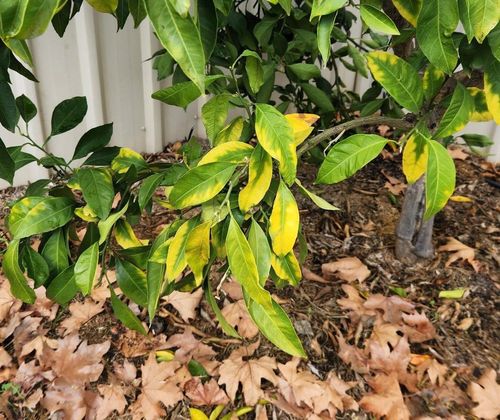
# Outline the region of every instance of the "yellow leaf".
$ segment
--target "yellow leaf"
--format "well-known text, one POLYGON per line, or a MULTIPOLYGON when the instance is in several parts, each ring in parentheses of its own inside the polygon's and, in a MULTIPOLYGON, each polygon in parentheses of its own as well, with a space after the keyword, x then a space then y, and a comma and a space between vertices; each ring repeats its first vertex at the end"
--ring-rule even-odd
POLYGON ((283 257, 279 257, 272 253, 271 264, 277 276, 281 279, 293 285, 298 285, 302 277, 301 269, 298 261, 293 251, 292 251, 283 257))
POLYGON ((190 416, 191 420, 209 420, 209 419, 205 414, 204 412, 198 409, 194 408, 189 408, 190 416))
POLYGON ((173 281, 178 276, 179 276, 187 265, 186 254, 186 246, 189 234, 196 225, 198 219, 190 219, 181 226, 176 233, 169 247, 167 257, 166 276, 168 281, 173 281))
POLYGON ((219 145, 227 142, 240 140, 244 125, 244 121, 243 117, 239 116, 233 120, 230 124, 221 130, 217 135, 214 141, 214 145, 219 145))
POLYGON ((486 100, 485 92, 477 87, 472 87, 467 88, 469 92, 473 98, 474 102, 474 109, 471 115, 470 120, 476 122, 483 122, 493 120, 493 116, 489 110, 487 105, 486 100))
POLYGON ((125 173, 129 170, 130 166, 134 166, 139 169, 147 167, 147 165, 143 157, 137 152, 129 148, 120 148, 119 154, 115 157, 111 163, 111 169, 118 173, 125 173))
POLYGON ((159 350, 161 351, 156 351, 155 355, 158 362, 168 362, 174 360, 175 356, 175 354, 173 351, 167 350, 159 350))
POLYGON ((472 202, 473 200, 468 197, 457 195, 455 195, 450 197, 450 200, 456 202, 472 202))
POLYGON ((484 73, 484 91, 489 112, 491 113, 496 124, 500 124, 500 75, 496 73, 500 72, 500 65, 497 61, 495 65, 490 65, 488 69, 484 73))
POLYGON ((272 160, 270 155, 259 145, 257 145, 254 150, 250 158, 249 167, 249 178, 246 186, 240 191, 238 200, 241 211, 245 213, 253 206, 257 205, 262 200, 270 186, 272 175, 272 160))
POLYGON ((85 205, 87 206, 76 208, 74 211, 75 215, 76 215, 83 220, 89 222, 97 222, 99 219, 88 205, 85 205))
POLYGON ((273 250, 278 256, 282 257, 292 251, 294 245, 298 234, 299 224, 299 212, 297 204, 291 192, 283 181, 281 181, 277 193, 270 218, 269 233, 271 237, 273 250))
POLYGON ((135 234, 131 226, 127 221, 121 219, 116 222, 115 228, 115 238, 117 242, 121 247, 125 249, 135 247, 139 247, 145 245, 149 242, 146 240, 139 240, 135 234))
POLYGON ((408 183, 414 183, 425 173, 428 159, 428 147, 424 139, 420 133, 417 131, 413 134, 412 134, 407 142, 403 151, 403 172, 405 175, 408 183))
POLYGON ((195 280, 197 286, 201 285, 203 278, 203 269, 209 261, 210 253, 210 232, 211 222, 209 221, 195 227, 190 233, 186 245, 186 252, 185 250, 187 264, 191 267, 195 280))
POLYGON ((199 161, 198 166, 204 165, 209 163, 218 162, 225 162, 239 164, 248 159, 254 149, 251 145, 238 141, 231 141, 219 145, 212 149, 199 161))
POLYGON ((418 17, 422 3, 422 0, 393 0, 394 5, 403 18, 407 20, 412 26, 416 27, 418 17))
POLYGON ((313 130, 312 124, 314 124, 319 118, 319 116, 314 114, 300 113, 293 113, 291 114, 286 114, 285 117, 288 121, 291 127, 292 127, 295 143, 298 147, 310 134, 313 130))

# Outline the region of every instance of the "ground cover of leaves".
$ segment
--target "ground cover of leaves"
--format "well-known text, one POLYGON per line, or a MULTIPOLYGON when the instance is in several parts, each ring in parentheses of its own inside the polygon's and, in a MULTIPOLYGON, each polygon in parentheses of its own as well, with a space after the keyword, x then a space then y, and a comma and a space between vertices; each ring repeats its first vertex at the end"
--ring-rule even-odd
MULTIPOLYGON (((187 293, 175 292, 164 300, 148 338, 127 330, 112 317, 106 287, 96 288, 90 297, 78 299, 63 309, 46 299, 43 288, 37 289, 37 303, 25 306, 11 296, 7 281, 0 275, 0 415, 10 419, 91 419, 190 418, 189 408, 196 408, 208 414, 218 406, 231 418, 281 419, 385 418, 399 420, 410 418, 496 418, 500 413, 500 387, 496 380, 500 347, 497 311, 499 300, 498 266, 499 220, 499 190, 492 185, 499 178, 495 167, 460 151, 453 152, 458 169, 456 196, 436 219, 435 242, 437 246, 436 258, 407 267, 393 258, 394 232, 405 187, 398 159, 388 152, 349 181, 332 187, 313 186, 315 167, 306 165, 299 174, 303 183, 343 210, 335 213, 319 210, 304 198, 299 201, 309 250, 302 283, 298 288, 270 289, 292 318, 309 357, 304 361, 285 355, 260 336, 243 305, 240 287, 228 278, 218 290, 218 301, 226 318, 245 339, 240 341, 224 336, 207 304, 202 299, 202 291, 187 293), (462 296, 455 300, 439 297, 444 290, 462 296)), ((149 237, 173 216, 166 210, 158 209, 137 227, 138 237, 149 237)), ((18 197, 19 189, 0 192, 0 202, 18 197)), ((130 305, 144 321, 145 313, 130 305)), ((214 287, 220 280, 215 272, 214 287)))

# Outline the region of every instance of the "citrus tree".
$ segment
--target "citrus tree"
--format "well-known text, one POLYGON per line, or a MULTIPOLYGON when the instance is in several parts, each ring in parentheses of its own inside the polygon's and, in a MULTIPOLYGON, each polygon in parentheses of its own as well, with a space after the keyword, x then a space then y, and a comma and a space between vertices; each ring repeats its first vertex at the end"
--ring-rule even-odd
POLYGON ((114 15, 121 29, 130 15, 136 27, 147 17, 163 47, 152 61, 160 79, 171 77, 171 85, 152 94, 153 99, 184 108, 204 94, 209 94, 201 112, 209 147, 193 138, 183 145, 181 163, 146 162, 140 154, 130 149, 109 146, 113 124, 95 127, 81 137, 70 160, 51 154, 46 146, 81 122, 87 110, 86 98, 78 97, 63 101, 53 110, 50 135, 44 139, 32 139, 28 124, 37 114, 36 106, 25 96, 13 97, 8 73, 14 70, 35 81, 29 69, 32 63, 26 39, 42 34, 51 22, 60 36, 83 3, 79 0, 7 0, 0 3, 0 124, 24 138, 24 145, 7 148, 0 140, 0 176, 11 183, 16 170, 32 161, 51 169, 55 177, 31 183, 24 197, 13 204, 7 220, 9 239, 2 265, 14 295, 28 303, 35 299, 33 287, 45 286, 49 297, 64 305, 78 293, 88 294, 96 284, 107 280, 107 270, 115 268, 120 297, 110 282, 111 304, 117 317, 127 326, 146 334, 145 327, 122 299, 128 299, 147 309, 152 321, 161 297, 175 290, 189 291, 201 286, 225 333, 237 337, 237 333, 224 319, 213 295, 214 279, 223 281, 229 274, 241 284, 250 315, 269 340, 291 355, 306 355, 287 315, 265 287, 270 280, 277 286, 298 285, 301 279, 300 262, 305 253, 294 253, 298 241, 304 243, 295 195, 301 193, 329 212, 338 209, 303 186, 296 177, 298 164, 305 158, 319 163, 316 182, 324 185, 341 182, 375 159, 386 146, 401 150, 408 188, 397 233, 397 256, 408 259, 432 253, 432 217, 444 207, 455 187, 455 166, 445 148, 459 136, 472 148, 488 146, 490 140, 477 134, 455 134, 470 121, 500 120, 500 33, 498 0, 361 1, 329 0, 261 0, 253 2, 230 0, 87 0, 98 11, 114 15), (132 229, 143 212, 151 211, 153 202, 171 209, 177 218, 155 238, 139 240, 132 229), (345 88, 338 69, 345 68, 374 79, 371 87, 360 95, 345 88), (395 129, 391 138, 364 133, 365 127, 385 124, 395 129), (353 36, 355 19, 362 19, 363 36, 353 36), (40 149, 40 159, 22 150, 26 145, 40 149), (323 67, 334 72, 333 84, 321 75, 323 67), (86 228, 84 239, 77 239, 76 226, 86 228), (41 236, 39 248, 33 249, 31 238, 41 236))

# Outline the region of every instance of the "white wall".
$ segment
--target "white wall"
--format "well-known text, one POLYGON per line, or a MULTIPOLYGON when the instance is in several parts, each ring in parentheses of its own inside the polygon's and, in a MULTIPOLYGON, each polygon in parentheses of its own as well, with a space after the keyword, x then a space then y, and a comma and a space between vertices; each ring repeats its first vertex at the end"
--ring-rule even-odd
MULTIPOLYGON (((168 83, 158 83, 150 61, 145 62, 160 46, 146 20, 138 30, 133 30, 130 17, 124 30, 117 32, 115 19, 109 15, 96 13, 84 3, 81 11, 69 25, 65 35, 61 40, 51 27, 40 37, 30 41, 36 75, 40 83, 36 84, 13 73, 13 88, 16 96, 24 92, 38 107, 40 117, 30 122, 30 132, 34 138, 42 140, 50 129, 50 117, 54 106, 62 100, 75 96, 83 95, 87 97, 89 109, 83 124, 67 133, 54 137, 49 144, 49 150, 57 155, 69 157, 81 135, 94 126, 114 121, 112 144, 129 147, 141 152, 153 152, 161 150, 167 143, 183 139, 193 127, 197 135, 203 136, 204 132, 199 115, 203 99, 189 106, 186 112, 179 108, 166 105, 152 99, 149 95, 168 83)), ((495 139, 494 159, 500 160, 500 129, 493 123, 475 123, 466 131, 484 133, 495 139)), ((16 175, 14 185, 20 185, 48 175, 46 170, 31 163, 16 175)), ((362 91, 369 85, 369 81, 345 69, 343 78, 350 89, 362 91)), ((10 146, 22 143, 22 138, 12 134, 0 127, 0 137, 10 146)), ((0 180, 0 189, 8 185, 0 180)), ((360 34, 360 25, 358 21, 358 30, 360 34)))

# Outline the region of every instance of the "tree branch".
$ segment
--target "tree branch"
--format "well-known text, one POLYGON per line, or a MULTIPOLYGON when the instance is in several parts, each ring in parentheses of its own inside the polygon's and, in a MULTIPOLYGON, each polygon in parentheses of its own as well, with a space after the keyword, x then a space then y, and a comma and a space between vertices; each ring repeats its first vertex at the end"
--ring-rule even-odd
POLYGON ((371 116, 356 119, 342 123, 327 129, 315 136, 306 140, 298 150, 296 155, 299 157, 322 142, 339 134, 343 131, 366 125, 387 125, 395 128, 407 130, 413 128, 413 124, 403 119, 392 118, 380 116, 371 116))

